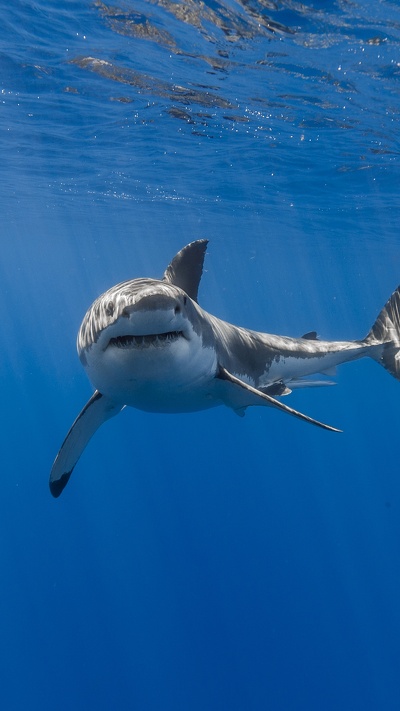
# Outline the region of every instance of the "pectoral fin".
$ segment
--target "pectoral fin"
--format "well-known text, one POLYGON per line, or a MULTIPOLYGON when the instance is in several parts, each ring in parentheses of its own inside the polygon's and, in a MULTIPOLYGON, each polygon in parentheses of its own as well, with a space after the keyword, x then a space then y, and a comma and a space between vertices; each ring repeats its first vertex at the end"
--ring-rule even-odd
POLYGON ((228 393, 222 393, 223 400, 234 409, 241 409, 251 405, 264 405, 271 406, 305 421, 331 431, 340 432, 341 430, 323 423, 297 411, 282 403, 266 393, 256 389, 230 373, 224 368, 220 366, 217 376, 220 380, 235 386, 235 390, 228 393))
POLYGON ((54 497, 58 497, 64 489, 77 462, 82 453, 92 436, 102 423, 121 412, 122 406, 116 404, 107 397, 96 391, 87 403, 78 416, 71 427, 63 443, 55 460, 51 471, 49 484, 51 493, 54 497))

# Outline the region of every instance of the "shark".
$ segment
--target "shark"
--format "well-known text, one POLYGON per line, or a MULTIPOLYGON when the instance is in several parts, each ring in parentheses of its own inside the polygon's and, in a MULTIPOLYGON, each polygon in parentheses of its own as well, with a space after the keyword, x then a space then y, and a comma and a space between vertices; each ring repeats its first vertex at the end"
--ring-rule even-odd
POLYGON ((77 336, 77 349, 80 360, 94 389, 93 394, 71 426, 54 461, 49 482, 51 494, 57 498, 64 489, 79 458, 93 435, 102 424, 128 406, 155 413, 187 413, 225 405, 241 416, 249 406, 268 406, 326 430, 337 432, 342 431, 289 407, 278 398, 288 395, 295 389, 335 384, 325 377, 334 374, 337 365, 367 356, 379 363, 396 379, 400 380, 400 286, 389 298, 366 337, 355 341, 321 341, 314 330, 298 338, 268 334, 233 325, 203 310, 198 303, 198 293, 208 241, 201 238, 190 243, 176 254, 160 279, 138 278, 117 284, 98 297, 86 312, 77 336))

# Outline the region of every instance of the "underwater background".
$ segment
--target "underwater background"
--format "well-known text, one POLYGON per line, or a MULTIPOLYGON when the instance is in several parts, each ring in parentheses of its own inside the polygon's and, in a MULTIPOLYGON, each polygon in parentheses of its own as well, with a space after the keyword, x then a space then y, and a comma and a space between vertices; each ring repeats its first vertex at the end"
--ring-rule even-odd
POLYGON ((92 438, 62 496, 55 501, 48 490, 49 470, 65 434, 93 391, 76 355, 75 338, 86 309, 101 292, 118 282, 140 276, 160 277, 175 253, 194 238, 210 239, 199 296, 201 307, 237 325, 295 337, 315 329, 323 339, 362 339, 400 280, 400 5, 396 1, 194 0, 115 0, 115 4, 77 0, 15 0, 0 7, 1 149, 0 178, 1 238, 0 265, 1 332, 0 631, 0 704, 7 711, 271 711, 396 710, 400 708, 400 550, 399 383, 370 359, 340 366, 336 387, 296 391, 284 402, 344 431, 340 434, 323 431, 268 408, 249 408, 243 420, 224 407, 188 415, 152 415, 128 408, 92 438))

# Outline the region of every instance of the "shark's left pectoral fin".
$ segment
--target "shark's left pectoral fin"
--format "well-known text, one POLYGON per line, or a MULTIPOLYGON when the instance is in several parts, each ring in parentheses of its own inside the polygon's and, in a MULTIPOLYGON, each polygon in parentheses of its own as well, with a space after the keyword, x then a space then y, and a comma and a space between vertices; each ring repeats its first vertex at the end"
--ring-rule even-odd
POLYGON ((82 453, 92 436, 102 423, 114 416, 123 409, 121 405, 117 405, 107 397, 96 391, 87 403, 78 416, 71 427, 63 443, 55 460, 51 471, 49 484, 51 493, 54 497, 58 497, 64 489, 77 462, 82 453))
POLYGON ((230 390, 222 394, 222 399, 235 410, 243 411, 245 407, 253 405, 264 405, 274 407, 286 413, 330 431, 341 432, 341 430, 323 423, 295 410, 282 403, 266 393, 256 389, 230 373, 225 368, 220 367, 216 377, 230 386, 230 390))

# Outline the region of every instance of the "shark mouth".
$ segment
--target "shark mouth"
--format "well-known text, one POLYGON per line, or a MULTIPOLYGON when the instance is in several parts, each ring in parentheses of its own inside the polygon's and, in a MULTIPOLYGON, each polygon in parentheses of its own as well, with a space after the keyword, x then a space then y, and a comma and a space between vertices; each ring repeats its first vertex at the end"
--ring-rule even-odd
POLYGON ((135 348, 144 349, 152 346, 157 347, 164 346, 178 340, 178 339, 183 336, 183 331, 173 331, 165 333, 142 335, 127 335, 110 338, 109 345, 122 349, 130 349, 135 348))

